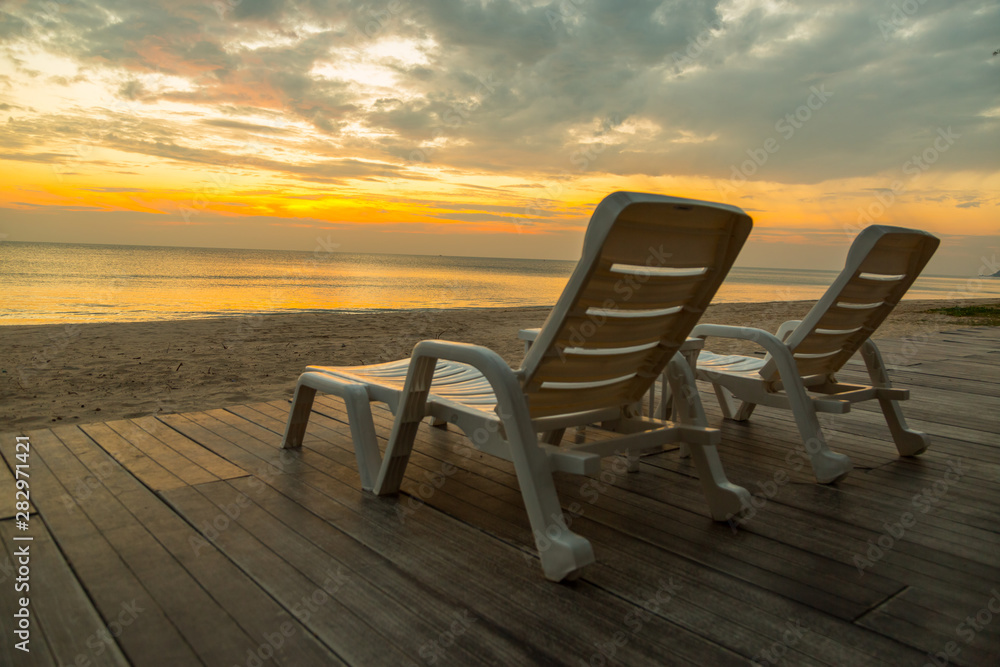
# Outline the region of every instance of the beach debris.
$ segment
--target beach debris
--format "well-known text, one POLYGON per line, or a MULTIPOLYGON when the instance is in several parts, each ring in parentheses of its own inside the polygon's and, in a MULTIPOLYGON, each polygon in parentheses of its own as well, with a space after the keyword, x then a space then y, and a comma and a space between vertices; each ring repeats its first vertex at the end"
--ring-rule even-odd
POLYGON ((182 365, 183 367, 183 362, 180 362, 176 369, 175 370, 176 373, 182 365))

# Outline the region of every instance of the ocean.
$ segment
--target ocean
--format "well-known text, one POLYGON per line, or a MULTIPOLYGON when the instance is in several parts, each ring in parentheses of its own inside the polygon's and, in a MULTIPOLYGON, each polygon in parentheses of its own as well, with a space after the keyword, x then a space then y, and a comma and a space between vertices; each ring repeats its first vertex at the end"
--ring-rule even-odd
MULTIPOLYGON (((147 321, 286 312, 344 312, 445 308, 503 308, 553 305, 576 263, 569 261, 286 251, 4 242, 0 244, 0 324, 22 324, 147 321)), ((746 268, 734 268, 719 291, 716 302, 742 302, 817 299, 836 275, 835 271, 746 268)), ((921 276, 906 298, 938 299, 1000 296, 1000 280, 921 276)))

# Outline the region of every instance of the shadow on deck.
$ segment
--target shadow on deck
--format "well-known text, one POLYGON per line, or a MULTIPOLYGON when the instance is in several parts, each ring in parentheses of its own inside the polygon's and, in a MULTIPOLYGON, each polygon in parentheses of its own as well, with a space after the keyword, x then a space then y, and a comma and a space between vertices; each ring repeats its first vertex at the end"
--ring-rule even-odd
MULTIPOLYGON (((575 531, 592 541, 598 559, 576 583, 558 585, 543 579, 511 465, 470 449, 457 434, 423 425, 400 497, 379 499, 361 492, 342 402, 320 398, 302 452, 279 450, 288 404, 281 402, 30 431, 30 488, 33 505, 28 531, 18 530, 14 504, 15 434, 3 435, 0 474, 0 618, 0 663, 14 665, 238 665, 705 664, 997 664, 1000 649, 1000 416, 1000 328, 938 333, 915 344, 891 341, 881 344, 897 385, 914 390, 904 409, 912 425, 932 435, 931 449, 919 458, 899 459, 876 405, 823 421, 832 449, 849 454, 857 469, 837 486, 820 486, 785 456, 799 441, 790 414, 759 407, 749 424, 723 423, 722 460, 730 479, 755 493, 755 509, 730 525, 711 522, 690 462, 673 449, 645 457, 637 475, 608 459, 597 479, 557 474, 560 498, 575 531), (15 649, 14 617, 20 595, 30 596, 30 654, 15 649), (30 592, 14 593, 20 548, 30 551, 30 592)), ((722 422, 710 391, 702 392, 712 426, 722 422)), ((379 436, 387 436, 391 415, 375 411, 379 436)), ((842 379, 864 380, 864 366, 851 364, 842 379)))

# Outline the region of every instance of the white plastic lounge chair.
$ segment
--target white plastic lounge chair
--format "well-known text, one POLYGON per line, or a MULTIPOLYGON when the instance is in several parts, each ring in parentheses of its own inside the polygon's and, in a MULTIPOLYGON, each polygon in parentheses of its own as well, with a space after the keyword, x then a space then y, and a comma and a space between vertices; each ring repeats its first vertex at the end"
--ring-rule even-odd
POLYGON ((908 428, 897 401, 909 398, 909 390, 893 389, 878 348, 870 338, 922 271, 940 243, 936 237, 918 230, 876 225, 864 229, 852 243, 844 269, 826 292, 803 319, 782 323, 775 336, 759 329, 705 324, 696 325, 691 336, 703 338, 715 336, 754 341, 768 352, 763 358, 700 352, 697 363, 697 378, 712 382, 724 416, 739 421, 748 420, 756 404, 791 409, 817 479, 820 483, 833 483, 853 469, 849 457, 828 450, 816 413, 847 413, 854 402, 878 398, 900 456, 918 455, 930 444, 926 435, 908 428), (871 379, 871 386, 840 383, 834 376, 859 349, 871 379), (743 403, 737 410, 730 392, 743 403))
POLYGON ((736 207, 662 196, 621 192, 607 196, 594 211, 585 238, 582 257, 521 368, 515 371, 495 352, 480 346, 433 340, 417 343, 409 360, 359 367, 308 367, 299 379, 284 438, 284 448, 301 446, 316 390, 341 396, 346 404, 363 487, 381 496, 398 492, 421 419, 453 423, 469 437, 473 447, 513 462, 545 576, 554 581, 575 577, 594 557, 590 542, 567 529, 551 475, 555 470, 587 475, 600 473, 600 457, 638 451, 681 441, 690 445, 712 517, 721 521, 741 510, 750 497, 746 490, 728 483, 716 452, 719 430, 707 428, 691 369, 676 353, 725 277, 751 229, 751 219, 736 207), (676 393, 685 397, 683 412, 672 422, 645 419, 630 410, 670 361, 670 381, 676 393), (563 429, 598 422, 611 425, 618 435, 606 441, 559 446, 563 429), (384 457, 380 456, 369 401, 385 402, 395 416, 384 457))

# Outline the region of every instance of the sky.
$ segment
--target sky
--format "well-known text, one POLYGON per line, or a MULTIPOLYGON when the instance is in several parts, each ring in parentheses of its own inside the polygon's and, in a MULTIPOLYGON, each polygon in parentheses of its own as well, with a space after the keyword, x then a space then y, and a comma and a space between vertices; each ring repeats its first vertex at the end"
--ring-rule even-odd
POLYGON ((285 249, 567 259, 578 258, 588 217, 601 198, 617 189, 651 192, 736 204, 753 216, 756 225, 738 265, 789 268, 838 268, 856 231, 872 223, 928 229, 944 240, 928 272, 968 276, 1000 270, 1000 55, 1000 4, 994 0, 782 1, 510 0, 170 0, 4 0, 0 5, 0 240, 285 249))

